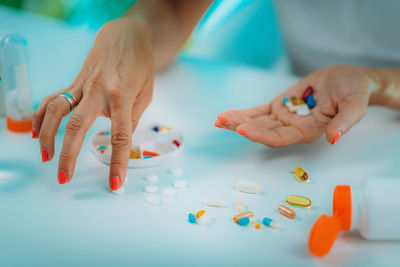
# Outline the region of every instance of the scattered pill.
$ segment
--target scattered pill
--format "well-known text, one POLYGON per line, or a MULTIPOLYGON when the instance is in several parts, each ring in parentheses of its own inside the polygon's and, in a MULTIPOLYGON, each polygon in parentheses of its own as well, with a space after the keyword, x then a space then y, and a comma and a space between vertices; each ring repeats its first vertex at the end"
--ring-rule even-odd
POLYGON ((119 195, 124 193, 125 192, 125 188, 123 186, 118 189, 116 190, 111 190, 112 193, 115 194, 119 195))
POLYGON ((296 114, 300 116, 308 116, 310 113, 310 111, 308 107, 306 106, 308 105, 303 105, 303 107, 302 107, 298 109, 297 108, 296 114))
POLYGON ((308 95, 306 99, 307 106, 311 109, 314 107, 315 107, 315 100, 313 96, 314 95, 308 95))
POLYGON ((197 221, 199 225, 206 225, 210 223, 212 218, 207 212, 206 214, 205 214, 198 219, 197 221))
POLYGON ((198 219, 206 213, 206 211, 205 210, 201 210, 196 213, 196 218, 198 219))
POLYGON ((191 212, 188 216, 188 221, 193 224, 195 224, 197 221, 196 216, 192 213, 191 212))
POLYGON ((165 126, 161 126, 163 127, 159 127, 159 132, 164 132, 172 130, 172 128, 165 126))
POLYGON ((250 222, 250 221, 249 217, 243 217, 245 218, 240 218, 237 223, 238 224, 241 226, 245 226, 249 224, 250 222))
POLYGON ((308 96, 313 94, 314 90, 312 86, 308 86, 303 93, 301 98, 302 98, 305 102, 308 96))
POLYGON ((171 175, 175 176, 179 176, 182 175, 182 169, 180 168, 172 168, 168 171, 171 175))
POLYGON ((278 209, 279 213, 289 218, 294 219, 296 215, 296 214, 297 213, 288 207, 282 204, 278 207, 278 209))
POLYGON ((253 194, 257 193, 259 189, 259 185, 254 182, 246 180, 241 180, 236 183, 236 189, 241 192, 252 194, 253 194))
POLYGON ((263 223, 267 226, 274 229, 279 229, 279 224, 275 222, 271 219, 267 217, 266 217, 263 219, 263 223))
POLYGON ((148 156, 155 157, 160 155, 161 154, 154 152, 145 150, 142 152, 143 156, 148 156))
POLYGON ((245 212, 241 214, 239 214, 233 217, 233 220, 236 224, 239 220, 239 219, 247 217, 251 217, 254 216, 253 212, 249 211, 245 212))
POLYGON ((157 182, 158 178, 158 176, 154 174, 151 174, 146 176, 145 175, 144 180, 148 182, 153 183, 157 182))
POLYGON ((159 127, 157 126, 155 126, 151 129, 155 132, 159 132, 159 127))
POLYGON ((257 223, 254 225, 254 228, 258 230, 261 229, 261 224, 257 223))
POLYGON ((146 193, 156 193, 158 191, 158 187, 155 185, 146 185, 144 189, 146 193))
POLYGON ((296 179, 298 179, 298 180, 303 182, 308 180, 308 174, 300 167, 295 167, 293 173, 296 179))
POLYGON ((217 207, 224 207, 224 202, 219 200, 213 199, 205 199, 204 203, 206 206, 217 207))
POLYGON ((295 195, 287 195, 286 198, 285 197, 287 203, 291 205, 303 207, 308 207, 311 205, 311 201, 309 198, 301 196, 295 195))
POLYGON ((177 189, 185 189, 187 185, 187 184, 186 182, 182 180, 179 180, 174 182, 174 187, 177 189))
POLYGON ((179 146, 181 145, 179 141, 175 140, 173 140, 173 145, 174 143, 177 147, 181 147, 179 146))
POLYGON ((130 153, 130 159, 136 159, 140 158, 140 153, 136 152, 138 151, 131 150, 130 153))
POLYGON ((249 221, 250 219, 249 223, 252 224, 256 222, 256 217, 255 216, 251 216, 250 218, 249 216, 249 221))
POLYGON ((154 205, 159 205, 161 202, 159 198, 155 196, 150 196, 149 198, 148 196, 146 200, 147 204, 154 205))
POLYGON ((176 193, 174 189, 172 188, 166 188, 162 190, 162 195, 166 197, 175 197, 176 195, 176 193))
POLYGON ((104 154, 105 150, 106 149, 102 149, 98 151, 102 154, 104 154))
POLYGON ((239 214, 244 212, 244 206, 242 200, 238 199, 237 199, 235 203, 236 211, 236 212, 240 213, 239 214))

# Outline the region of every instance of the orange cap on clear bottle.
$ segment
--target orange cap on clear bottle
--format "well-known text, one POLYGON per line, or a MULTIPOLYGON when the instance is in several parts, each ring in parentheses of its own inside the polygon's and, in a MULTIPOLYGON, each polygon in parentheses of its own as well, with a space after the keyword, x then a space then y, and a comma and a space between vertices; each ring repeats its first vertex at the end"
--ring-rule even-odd
POLYGON ((309 250, 311 254, 317 257, 321 257, 325 255, 329 252, 337 238, 340 231, 350 231, 352 222, 352 204, 351 187, 348 185, 339 185, 335 187, 333 199, 333 216, 325 214, 321 215, 316 221, 312 227, 310 233, 308 243, 309 250))

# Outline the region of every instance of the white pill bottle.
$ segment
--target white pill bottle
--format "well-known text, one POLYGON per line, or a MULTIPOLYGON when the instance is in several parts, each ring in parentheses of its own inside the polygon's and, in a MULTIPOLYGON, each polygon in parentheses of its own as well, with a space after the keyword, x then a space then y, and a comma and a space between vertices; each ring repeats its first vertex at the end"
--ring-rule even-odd
POLYGON ((314 256, 321 257, 327 254, 333 245, 340 231, 358 231, 365 240, 400 240, 400 208, 399 204, 400 186, 400 178, 370 178, 363 181, 359 187, 352 187, 349 185, 337 185, 334 190, 333 199, 333 215, 331 216, 324 214, 319 217, 311 228, 308 245, 310 251, 314 256))

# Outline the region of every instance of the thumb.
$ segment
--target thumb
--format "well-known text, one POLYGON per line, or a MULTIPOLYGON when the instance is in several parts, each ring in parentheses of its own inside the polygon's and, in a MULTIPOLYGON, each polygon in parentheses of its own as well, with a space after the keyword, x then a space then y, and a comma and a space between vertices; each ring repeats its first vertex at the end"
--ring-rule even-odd
POLYGON ((344 102, 339 104, 338 111, 334 118, 331 120, 326 129, 326 138, 328 142, 332 144, 332 145, 336 143, 339 138, 353 127, 357 123, 363 118, 366 112, 368 104, 368 101, 361 99, 356 99, 344 102))

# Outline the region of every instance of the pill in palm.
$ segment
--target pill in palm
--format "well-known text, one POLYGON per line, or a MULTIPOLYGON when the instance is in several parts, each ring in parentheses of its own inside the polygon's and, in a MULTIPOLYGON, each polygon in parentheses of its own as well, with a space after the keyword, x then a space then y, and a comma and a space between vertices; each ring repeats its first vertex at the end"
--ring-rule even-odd
POLYGON ((305 105, 301 107, 302 108, 297 109, 296 114, 300 116, 308 116, 310 113, 310 111, 308 107, 306 106, 308 105, 305 105))
POLYGON ((307 106, 311 109, 314 107, 315 107, 315 100, 313 96, 314 95, 308 95, 306 99, 307 106))
POLYGON ((309 198, 301 196, 295 195, 287 195, 286 198, 285 197, 287 203, 291 205, 303 207, 308 207, 311 205, 311 201, 309 198))
POLYGON ((312 86, 308 86, 303 93, 301 98, 302 98, 305 102, 308 96, 313 94, 314 90, 312 86))
POLYGON ((256 183, 251 181, 245 180, 241 180, 236 183, 236 189, 241 192, 252 194, 254 194, 258 192, 259 190, 259 185, 256 183))

